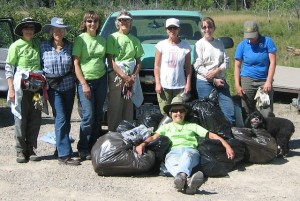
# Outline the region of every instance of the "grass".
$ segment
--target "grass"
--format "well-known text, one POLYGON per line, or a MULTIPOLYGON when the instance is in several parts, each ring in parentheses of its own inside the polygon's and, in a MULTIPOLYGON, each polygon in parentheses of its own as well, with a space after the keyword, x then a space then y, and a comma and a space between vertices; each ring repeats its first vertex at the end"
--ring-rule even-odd
POLYGON ((227 11, 225 12, 205 12, 203 16, 208 16, 212 17, 215 21, 217 28, 215 34, 216 37, 223 36, 231 36, 235 44, 234 48, 227 50, 230 57, 230 68, 227 73, 227 80, 230 85, 231 90, 232 94, 235 94, 233 73, 234 63, 234 57, 235 49, 237 45, 243 38, 243 25, 244 21, 249 20, 254 20, 258 22, 261 35, 269 36, 273 39, 276 45, 278 50, 277 55, 277 65, 287 66, 298 67, 300 68, 300 56, 292 56, 286 59, 287 52, 286 47, 291 46, 300 49, 300 20, 296 18, 291 17, 289 12, 285 14, 279 13, 271 13, 270 19, 267 15, 267 12, 263 13, 255 13, 250 11, 237 13, 232 11, 227 11))

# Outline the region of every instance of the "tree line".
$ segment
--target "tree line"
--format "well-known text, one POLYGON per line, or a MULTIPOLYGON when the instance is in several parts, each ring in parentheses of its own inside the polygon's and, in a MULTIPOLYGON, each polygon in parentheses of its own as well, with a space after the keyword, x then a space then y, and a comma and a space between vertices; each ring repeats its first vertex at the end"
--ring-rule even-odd
POLYGON ((188 9, 196 9, 201 11, 211 9, 217 9, 224 10, 229 9, 233 10, 252 9, 276 10, 281 9, 292 9, 299 13, 300 5, 300 0, 109 0, 111 1, 103 0, 37 0, 0 0, 4 3, 14 3, 17 5, 33 8, 31 7, 44 7, 51 8, 55 7, 72 8, 78 6, 88 7, 91 6, 102 6, 108 8, 117 7, 142 8, 146 7, 151 8, 164 9, 168 8, 175 9, 183 8, 188 9))

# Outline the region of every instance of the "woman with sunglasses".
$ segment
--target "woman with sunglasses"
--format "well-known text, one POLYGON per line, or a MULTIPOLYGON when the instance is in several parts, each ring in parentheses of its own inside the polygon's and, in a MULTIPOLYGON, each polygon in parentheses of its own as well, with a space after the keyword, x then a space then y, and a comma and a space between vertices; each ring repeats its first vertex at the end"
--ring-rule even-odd
POLYGON ((204 183, 203 173, 200 170, 192 175, 192 169, 200 164, 200 155, 197 149, 198 143, 196 136, 197 136, 201 139, 208 137, 211 139, 221 140, 220 141, 226 150, 226 153, 229 159, 234 159, 234 152, 230 145, 222 138, 218 136, 218 135, 208 131, 197 124, 185 121, 185 117, 192 111, 190 106, 184 103, 181 97, 175 97, 170 104, 164 106, 164 111, 168 116, 172 118, 172 122, 160 126, 156 132, 142 143, 136 147, 136 152, 140 155, 142 155, 147 144, 160 136, 166 136, 170 139, 171 143, 170 151, 167 154, 165 160, 165 165, 167 169, 174 177, 174 185, 177 190, 187 194, 195 194, 200 186, 204 183))
POLYGON ((91 160, 90 150, 100 135, 101 133, 101 123, 103 115, 103 107, 107 92, 107 80, 106 67, 104 62, 106 54, 106 42, 104 38, 99 35, 101 22, 99 16, 93 11, 88 11, 84 16, 80 26, 80 29, 83 33, 76 37, 73 47, 73 52, 75 73, 78 80, 77 92, 78 94, 80 103, 82 107, 82 116, 80 128, 80 138, 77 146, 80 158, 83 160, 91 160))
POLYGON ((190 57, 191 48, 189 44, 185 41, 181 40, 178 36, 180 32, 180 21, 175 18, 170 18, 166 20, 166 31, 168 35, 168 38, 156 44, 155 61, 154 71, 155 79, 155 89, 161 113, 165 114, 163 109, 165 105, 170 104, 173 98, 182 94, 188 94, 191 90, 191 55, 190 57))
POLYGON ((132 25, 132 15, 128 12, 122 9, 116 19, 115 24, 118 31, 107 37, 107 54, 109 70, 108 81, 109 91, 108 100, 108 131, 115 131, 119 124, 122 120, 133 121, 133 103, 137 108, 143 103, 143 96, 139 79, 139 72, 141 68, 141 57, 144 53, 139 39, 130 33, 132 25))
POLYGON ((229 66, 229 59, 226 52, 222 41, 214 38, 213 34, 216 28, 215 24, 213 19, 209 17, 205 17, 200 23, 201 30, 203 34, 203 38, 196 42, 195 47, 195 60, 194 67, 196 74, 197 78, 196 89, 197 87, 198 98, 203 98, 208 97, 213 89, 217 90, 218 95, 218 99, 219 105, 226 118, 231 125, 235 125, 235 121, 234 106, 230 92, 229 86, 226 81, 226 71, 229 66))
POLYGON ((14 31, 17 36, 21 38, 11 44, 8 50, 8 54, 6 60, 5 73, 8 84, 8 103, 14 116, 15 126, 15 139, 16 143, 15 147, 17 155, 16 159, 17 163, 25 163, 29 161, 39 161, 40 159, 36 154, 34 150, 37 146, 37 138, 39 133, 41 122, 41 110, 35 106, 34 98, 42 94, 43 88, 34 86, 29 80, 32 72, 41 76, 42 72, 40 64, 40 51, 39 53, 40 42, 34 38, 35 34, 39 33, 42 27, 40 23, 29 17, 25 18, 16 26, 14 31), (22 82, 26 78, 28 78, 26 83, 22 82))

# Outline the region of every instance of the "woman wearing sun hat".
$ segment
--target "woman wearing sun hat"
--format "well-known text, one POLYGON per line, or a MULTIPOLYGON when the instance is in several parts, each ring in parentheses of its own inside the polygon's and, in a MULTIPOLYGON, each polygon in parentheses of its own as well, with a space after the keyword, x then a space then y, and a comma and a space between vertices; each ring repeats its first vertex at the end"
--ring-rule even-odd
POLYGON ((71 28, 70 26, 66 25, 63 18, 53 17, 50 24, 47 24, 42 28, 44 32, 50 34, 50 40, 44 41, 40 45, 42 67, 49 86, 48 92, 50 105, 51 105, 55 121, 55 126, 56 146, 59 164, 74 165, 80 165, 80 162, 71 158, 73 153, 69 136, 71 128, 71 123, 70 123, 74 100, 75 94, 75 81, 73 73, 74 70, 72 56, 72 44, 64 37, 71 28))
POLYGON ((155 89, 161 113, 164 114, 164 106, 171 103, 172 99, 177 96, 189 94, 191 90, 191 77, 192 73, 191 68, 191 48, 187 41, 182 40, 179 38, 180 28, 180 21, 175 18, 168 18, 166 22, 165 28, 168 35, 168 38, 156 44, 154 71, 155 79, 155 89))
POLYGON ((41 24, 33 19, 28 17, 23 19, 16 27, 14 31, 16 35, 20 36, 21 38, 14 42, 9 48, 5 67, 8 84, 8 104, 12 109, 12 113, 14 114, 15 124, 15 134, 17 157, 16 161, 19 163, 24 163, 28 161, 36 161, 40 160, 34 151, 37 146, 37 139, 41 123, 41 111, 35 108, 33 100, 36 93, 40 92, 41 88, 32 89, 27 88, 21 81, 23 77, 29 78, 29 73, 42 73, 40 64, 39 41, 33 38, 35 34, 39 33, 41 30, 41 24))
POLYGON ((101 26, 101 21, 98 14, 94 11, 87 11, 84 16, 80 26, 81 34, 75 38, 73 49, 74 65, 76 76, 78 80, 77 92, 82 109, 82 116, 80 128, 80 139, 77 146, 80 157, 83 160, 91 160, 90 152, 95 142, 101 135, 101 123, 103 115, 103 109, 104 103, 107 93, 107 78, 106 67, 104 62, 106 57, 106 40, 102 37, 99 34, 101 26))
POLYGON ((191 111, 191 107, 183 102, 182 97, 173 97, 171 104, 165 105, 163 109, 168 116, 172 118, 172 122, 160 126, 154 134, 136 147, 136 150, 139 155, 142 155, 147 144, 161 135, 166 136, 171 140, 172 144, 170 150, 167 154, 165 160, 165 165, 167 169, 174 177, 174 184, 176 189, 187 194, 195 194, 197 190, 204 182, 203 173, 199 171, 192 175, 192 169, 200 163, 200 155, 197 149, 198 143, 196 137, 197 136, 204 139, 207 135, 211 139, 215 139, 220 140, 225 149, 229 159, 234 159, 234 152, 229 144, 223 139, 216 134, 210 132, 195 123, 190 123, 185 120, 186 115, 191 111))
POLYGON ((108 77, 109 92, 108 97, 109 102, 108 109, 108 131, 115 131, 119 124, 122 120, 133 121, 133 105, 140 107, 143 101, 143 96, 139 79, 139 72, 141 68, 141 57, 144 53, 140 40, 130 33, 133 19, 131 14, 125 10, 121 10, 116 19, 115 24, 118 31, 108 36, 107 41, 107 52, 109 72, 108 77))

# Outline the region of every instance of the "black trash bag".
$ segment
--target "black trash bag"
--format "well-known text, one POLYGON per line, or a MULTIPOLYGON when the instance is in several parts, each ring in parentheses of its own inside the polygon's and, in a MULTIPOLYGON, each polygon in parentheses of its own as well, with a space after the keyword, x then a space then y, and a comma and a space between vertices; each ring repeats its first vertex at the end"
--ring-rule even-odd
POLYGON ((146 147, 148 149, 154 152, 155 154, 156 162, 161 163, 159 162, 163 162, 165 159, 165 157, 170 147, 171 143, 170 139, 166 136, 161 136, 156 139, 150 142, 146 147))
POLYGON ((172 120, 169 116, 165 115, 164 116, 161 120, 158 126, 158 128, 163 125, 168 123, 172 122, 172 120))
POLYGON ((193 111, 197 116, 199 120, 199 124, 206 129, 221 136, 222 138, 227 139, 233 138, 231 131, 231 126, 229 122, 228 122, 220 108, 213 103, 208 99, 203 99, 201 99, 193 101, 192 105, 192 109, 193 111))
POLYGON ((141 173, 145 173, 152 169, 155 163, 155 154, 152 150, 147 150, 141 157, 133 150, 133 146, 129 144, 126 145, 123 139, 122 135, 116 132, 110 132, 99 138, 93 147, 91 151, 92 159, 92 163, 94 170, 98 175, 105 176, 125 176, 136 175, 141 173))
POLYGON ((116 130, 116 132, 121 133, 132 129, 138 126, 139 125, 136 121, 132 122, 126 121, 127 120, 122 120, 118 126, 116 130))
POLYGON ((276 157, 277 153, 277 149, 276 140, 264 129, 260 129, 242 128, 232 127, 232 132, 235 138, 245 143, 246 147, 245 156, 244 160, 247 162, 254 163, 267 163, 271 161, 276 157))
POLYGON ((211 139, 198 140, 199 143, 198 148, 201 158, 201 162, 199 166, 199 168, 204 174, 205 175, 209 177, 219 177, 226 176, 229 172, 233 170, 236 164, 244 159, 245 149, 245 145, 241 141, 232 138, 232 139, 227 140, 227 143, 231 146, 235 153, 235 156, 233 160, 229 159, 228 159, 225 148, 223 146, 221 142, 222 141, 211 139))
POLYGON ((160 163, 159 176, 173 177, 172 176, 172 175, 167 169, 165 166, 165 163, 163 162, 160 163))
POLYGON ((164 116, 160 113, 154 113, 152 114, 146 114, 142 116, 142 117, 138 119, 138 123, 140 124, 144 124, 147 128, 153 127, 153 130, 156 131, 161 120, 164 116))

